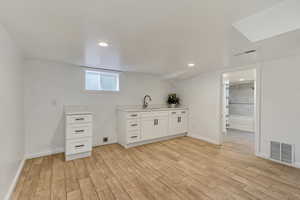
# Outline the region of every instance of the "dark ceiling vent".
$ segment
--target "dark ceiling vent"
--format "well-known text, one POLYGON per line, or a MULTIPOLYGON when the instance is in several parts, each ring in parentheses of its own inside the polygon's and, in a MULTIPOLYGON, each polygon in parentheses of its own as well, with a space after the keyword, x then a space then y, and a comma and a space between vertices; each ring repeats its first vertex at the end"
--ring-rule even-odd
POLYGON ((249 50, 235 54, 234 56, 238 56, 250 54, 257 52, 256 51, 254 48, 253 50, 249 50))

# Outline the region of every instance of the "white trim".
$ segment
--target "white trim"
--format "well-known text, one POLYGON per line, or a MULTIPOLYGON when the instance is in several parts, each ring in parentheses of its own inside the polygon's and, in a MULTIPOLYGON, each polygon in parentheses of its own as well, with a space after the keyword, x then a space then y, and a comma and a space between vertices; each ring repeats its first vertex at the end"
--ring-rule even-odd
POLYGON ((117 140, 111 140, 113 141, 109 141, 104 143, 103 142, 96 144, 93 145, 93 147, 104 146, 105 145, 116 144, 117 142, 117 140))
POLYGON ((20 176, 26 160, 25 157, 21 160, 21 163, 20 163, 17 171, 15 176, 13 180, 5 197, 4 196, 4 200, 10 200, 14 191, 15 188, 17 184, 18 180, 20 176))
POLYGON ((39 157, 46 156, 59 153, 63 153, 64 152, 64 148, 56 148, 58 149, 54 149, 46 151, 35 153, 27 154, 26 157, 28 159, 36 158, 39 157))
POLYGON ((257 153, 256 156, 261 158, 268 159, 269 159, 269 156, 267 154, 261 153, 257 153))
POLYGON ((159 142, 175 138, 180 137, 186 136, 188 134, 186 133, 179 133, 181 134, 172 135, 159 138, 152 139, 144 141, 133 143, 127 144, 124 146, 125 145, 121 145, 125 147, 125 148, 129 148, 138 146, 152 143, 159 142))
MULTIPOLYGON (((46 151, 35 153, 28 154, 26 155, 26 159, 30 159, 39 157, 51 155, 60 153, 64 153, 65 152, 64 148, 58 148, 54 149, 46 151)), ((110 142, 98 144, 94 144, 93 147, 101 146, 110 144, 114 144, 118 142, 116 141, 110 141, 110 142)))
MULTIPOLYGON (((226 73, 254 69, 256 70, 255 91, 255 118, 254 116, 255 122, 255 154, 258 155, 260 151, 261 143, 261 123, 260 119, 261 113, 261 81, 262 83, 261 76, 261 67, 260 63, 255 63, 257 64, 246 66, 248 67, 240 68, 234 68, 226 70, 223 70, 220 75, 220 87, 221 85, 220 92, 220 111, 222 111, 223 105, 223 100, 222 96, 223 90, 223 74, 226 73)), ((222 112, 220 112, 220 125, 221 125, 219 138, 219 144, 223 144, 223 134, 222 125, 223 121, 222 116, 222 112)))
POLYGON ((299 168, 300 168, 300 162, 295 162, 294 165, 294 167, 299 168))
POLYGON ((197 139, 207 142, 213 144, 220 145, 219 141, 216 141, 210 138, 205 137, 193 134, 188 134, 187 136, 197 139))
POLYGON ((269 160, 273 162, 274 162, 288 166, 298 168, 300 168, 300 162, 295 162, 291 164, 286 163, 276 160, 272 159, 266 154, 262 153, 258 153, 257 155, 256 153, 256 156, 264 159, 269 160))
POLYGON ((261 65, 259 64, 257 64, 256 71, 255 90, 255 131, 255 154, 259 154, 261 151, 261 140, 262 142, 261 135, 262 131, 261 130, 261 115, 262 111, 261 107, 262 97, 262 76, 261 65))

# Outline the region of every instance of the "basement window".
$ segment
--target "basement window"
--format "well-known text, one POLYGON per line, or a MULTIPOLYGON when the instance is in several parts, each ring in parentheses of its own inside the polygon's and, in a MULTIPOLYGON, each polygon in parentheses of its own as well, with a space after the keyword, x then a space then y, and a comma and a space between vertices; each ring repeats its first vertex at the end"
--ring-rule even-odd
POLYGON ((119 73, 115 72, 110 72, 96 71, 86 70, 85 73, 85 90, 90 91, 111 91, 115 92, 119 91, 119 73))

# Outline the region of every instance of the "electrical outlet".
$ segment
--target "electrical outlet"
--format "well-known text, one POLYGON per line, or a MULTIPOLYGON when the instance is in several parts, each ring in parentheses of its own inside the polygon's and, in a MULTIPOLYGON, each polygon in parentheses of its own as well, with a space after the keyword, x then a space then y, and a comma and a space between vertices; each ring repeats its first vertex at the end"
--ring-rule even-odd
POLYGON ((103 139, 103 143, 109 142, 108 141, 108 137, 104 137, 103 139))

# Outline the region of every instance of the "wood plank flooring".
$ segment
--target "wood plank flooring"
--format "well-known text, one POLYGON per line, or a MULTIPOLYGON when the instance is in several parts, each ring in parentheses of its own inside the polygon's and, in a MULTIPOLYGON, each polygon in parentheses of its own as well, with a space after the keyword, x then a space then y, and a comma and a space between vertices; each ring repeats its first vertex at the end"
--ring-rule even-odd
POLYGON ((103 146, 94 148, 92 157, 66 162, 65 163, 63 154, 59 154, 27 160, 13 195, 14 200, 40 199, 45 200, 158 200, 199 200, 203 199, 230 200, 254 200, 258 199, 265 200, 271 199, 280 200, 295 200, 300 199, 300 170, 278 164, 258 158, 252 155, 241 153, 226 145, 218 146, 210 144, 188 137, 182 137, 175 139, 133 148, 125 149, 117 144, 103 146))
POLYGON ((255 154, 255 134, 251 132, 242 131, 233 129, 229 129, 227 130, 227 134, 228 135, 224 136, 223 141, 226 148, 240 153, 249 154, 255 154))

